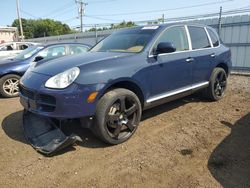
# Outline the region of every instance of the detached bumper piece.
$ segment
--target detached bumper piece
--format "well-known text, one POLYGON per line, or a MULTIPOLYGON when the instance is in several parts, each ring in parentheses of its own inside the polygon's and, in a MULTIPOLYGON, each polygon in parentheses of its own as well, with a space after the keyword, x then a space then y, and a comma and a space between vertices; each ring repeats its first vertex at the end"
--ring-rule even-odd
POLYGON ((63 149, 74 144, 77 140, 77 136, 72 135, 70 136, 66 136, 56 125, 51 119, 42 116, 36 115, 30 112, 24 111, 23 116, 23 124, 24 134, 29 143, 31 144, 34 149, 43 154, 49 156, 51 156, 63 149))

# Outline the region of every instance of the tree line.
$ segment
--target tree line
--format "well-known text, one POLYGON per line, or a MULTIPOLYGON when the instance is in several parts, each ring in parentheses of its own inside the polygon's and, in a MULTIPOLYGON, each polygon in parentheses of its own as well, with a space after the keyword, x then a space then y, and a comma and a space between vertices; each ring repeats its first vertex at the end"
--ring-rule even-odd
POLYGON ((120 23, 116 25, 115 24, 111 24, 110 27, 104 27, 96 28, 94 27, 88 30, 89 31, 101 31, 105 30, 116 29, 122 28, 133 27, 137 25, 135 23, 130 21, 128 22, 123 21, 123 22, 120 23))
MULTIPOLYGON (((77 31, 71 29, 68 25, 61 22, 50 19, 26 19, 22 18, 22 24, 24 36, 27 39, 31 38, 35 38, 51 36, 63 35, 67 34, 76 33, 77 31)), ((116 24, 111 24, 110 27, 92 28, 85 31, 99 31, 112 29, 116 29, 135 26, 135 23, 130 21, 128 22, 124 21, 120 23, 115 25, 116 24)), ((15 19, 12 24, 12 27, 17 27, 20 34, 20 28, 18 19, 15 19)))
MULTIPOLYGON (((51 19, 36 19, 38 20, 30 19, 23 19, 22 17, 22 24, 24 35, 26 39, 31 38, 37 38, 47 36, 53 36, 58 35, 69 34, 73 32, 67 24, 64 24, 59 21, 55 21, 51 19)), ((17 19, 12 23, 12 27, 17 27, 20 32, 20 28, 18 19, 17 19)))

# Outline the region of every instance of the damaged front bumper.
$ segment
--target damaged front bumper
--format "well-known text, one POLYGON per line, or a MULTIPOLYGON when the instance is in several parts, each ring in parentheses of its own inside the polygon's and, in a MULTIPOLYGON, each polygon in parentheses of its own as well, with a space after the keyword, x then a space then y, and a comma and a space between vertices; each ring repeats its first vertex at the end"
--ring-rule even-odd
MULTIPOLYGON (((45 87, 44 83, 51 77, 46 75, 30 71, 24 75, 20 81, 19 90, 20 102, 24 108, 23 125, 24 133, 29 143, 38 151, 46 155, 52 155, 62 149, 75 143, 77 139, 81 141, 80 137, 73 135, 67 136, 61 129, 60 123, 57 123, 57 119, 60 122, 68 120, 79 119, 87 119, 94 116, 96 108, 96 101, 88 104, 87 99, 90 94, 95 91, 99 92, 104 86, 104 84, 98 84, 84 85, 77 83, 73 83, 68 87, 64 89, 50 89, 45 87)), ((84 123, 83 127, 89 128, 89 123, 84 123)))
POLYGON ((34 149, 43 154, 49 156, 53 155, 59 151, 65 148, 74 144, 78 139, 79 138, 75 135, 66 136, 63 132, 56 124, 52 119, 38 115, 32 113, 25 110, 24 109, 23 118, 23 126, 24 134, 27 140, 32 146, 34 149))

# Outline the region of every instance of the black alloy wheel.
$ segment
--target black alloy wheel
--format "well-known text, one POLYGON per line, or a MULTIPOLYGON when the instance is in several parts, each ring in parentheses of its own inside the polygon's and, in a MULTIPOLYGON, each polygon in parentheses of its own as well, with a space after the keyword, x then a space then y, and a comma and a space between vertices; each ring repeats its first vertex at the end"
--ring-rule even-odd
POLYGON ((109 91, 101 97, 97 103, 96 109, 95 120, 92 130, 95 135, 103 141, 109 144, 119 144, 129 139, 135 132, 139 124, 141 117, 142 110, 141 103, 139 99, 136 94, 129 90, 121 88, 117 88, 109 91))
POLYGON ((222 71, 218 73, 216 79, 214 83, 214 92, 217 97, 223 97, 224 93, 226 89, 227 81, 227 76, 224 71, 222 71))
POLYGON ((139 108, 138 104, 136 102, 132 97, 128 96, 120 96, 118 100, 114 102, 110 108, 110 109, 106 116, 106 128, 108 132, 108 133, 113 139, 117 139, 117 140, 121 139, 125 139, 129 137, 135 130, 137 125, 137 119, 139 108))

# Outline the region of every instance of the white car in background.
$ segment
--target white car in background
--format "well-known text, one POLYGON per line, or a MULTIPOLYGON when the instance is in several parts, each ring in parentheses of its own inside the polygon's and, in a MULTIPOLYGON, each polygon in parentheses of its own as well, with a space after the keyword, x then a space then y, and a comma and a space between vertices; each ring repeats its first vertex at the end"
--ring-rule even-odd
POLYGON ((18 54, 23 50, 31 46, 38 45, 38 43, 26 42, 8 42, 0 44, 0 59, 2 59, 16 56, 18 54))

